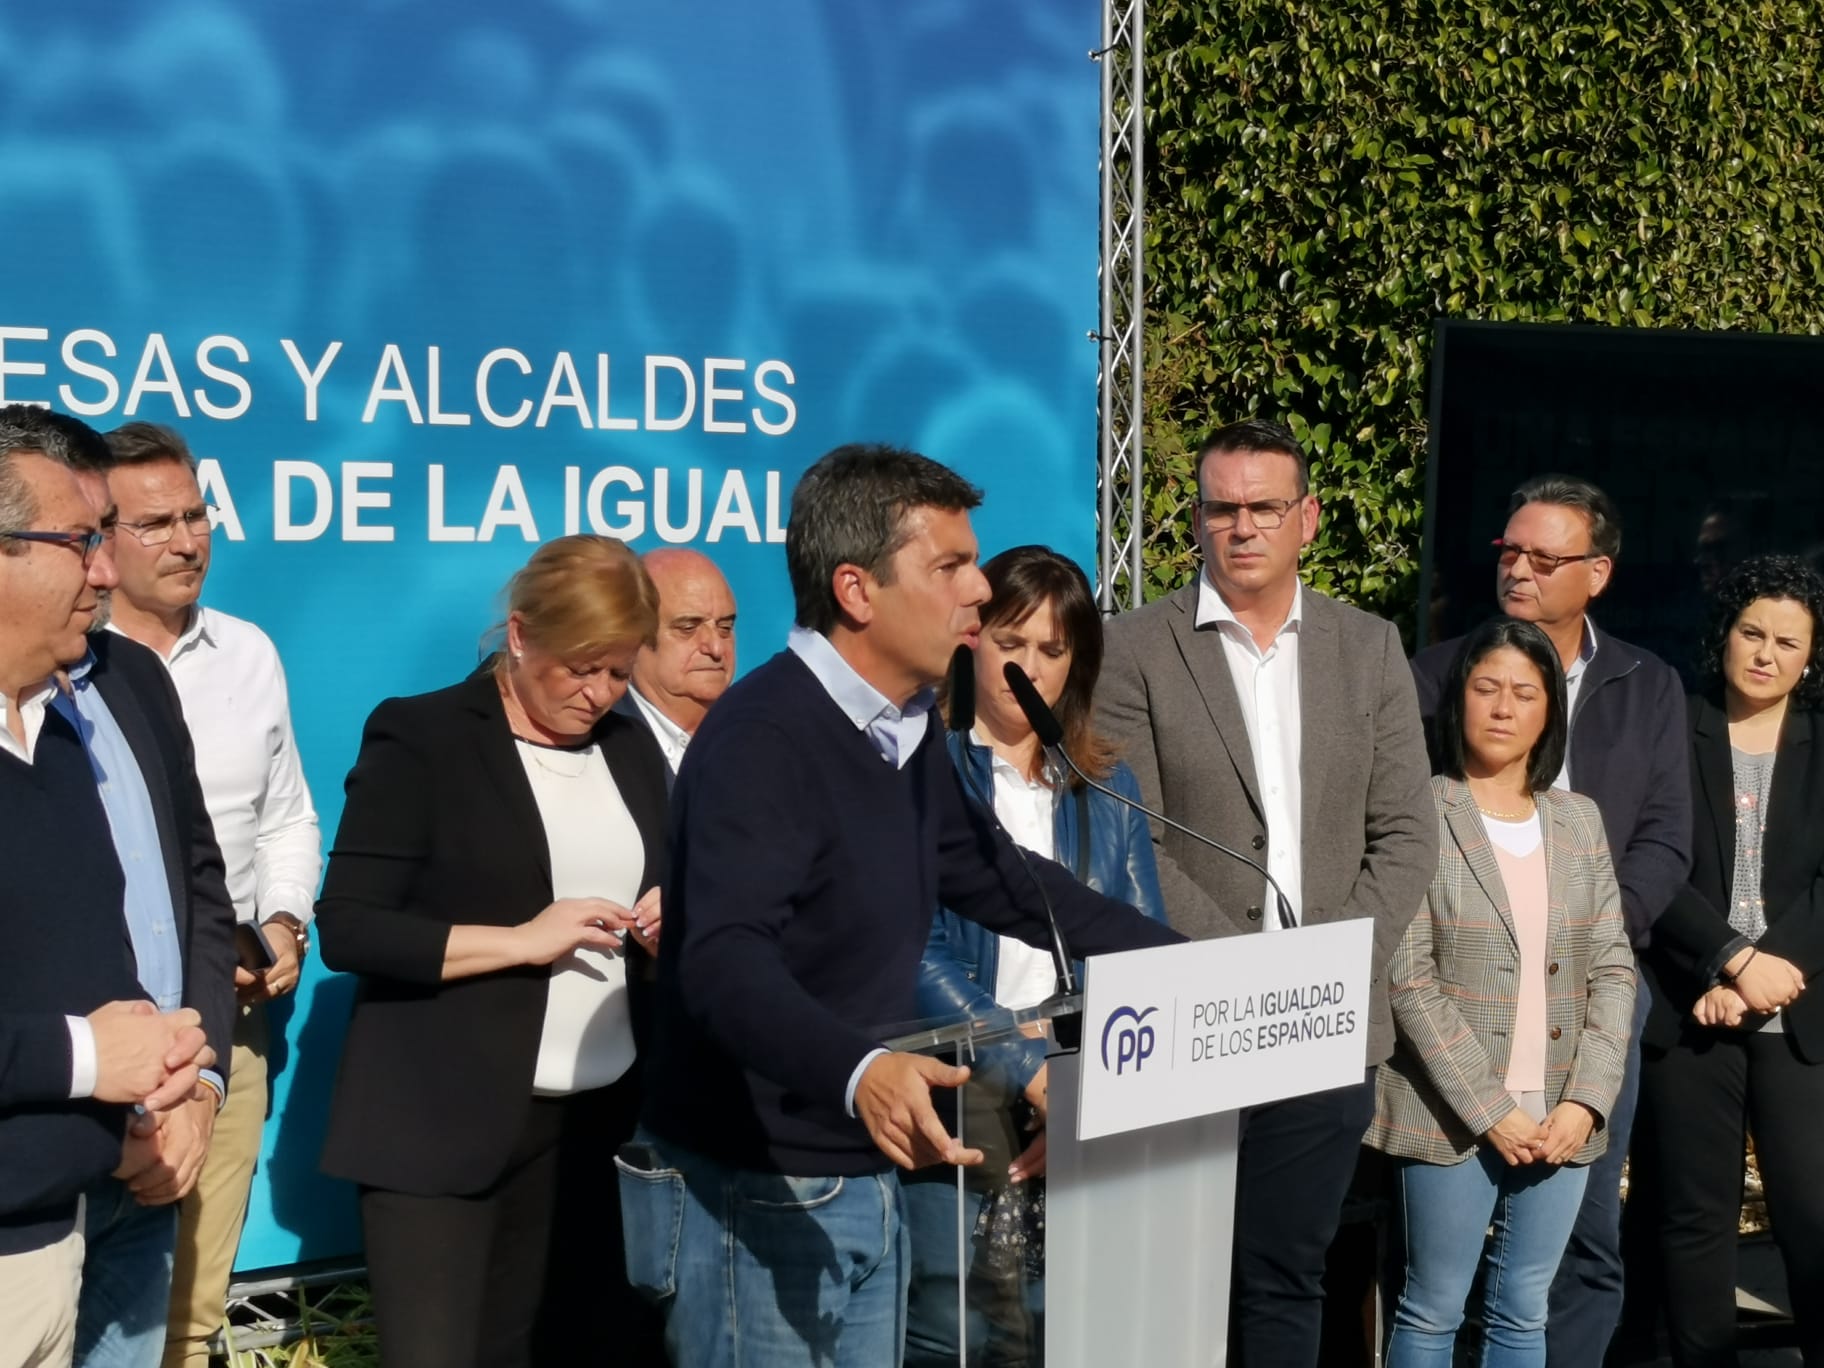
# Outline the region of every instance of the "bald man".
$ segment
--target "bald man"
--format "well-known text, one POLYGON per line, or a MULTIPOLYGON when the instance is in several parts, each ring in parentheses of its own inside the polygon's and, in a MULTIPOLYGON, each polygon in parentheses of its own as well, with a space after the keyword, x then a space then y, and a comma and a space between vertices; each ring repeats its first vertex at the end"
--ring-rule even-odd
POLYGON ((646 553, 642 559, 658 590, 660 620, 656 645, 642 650, 634 663, 632 685, 618 706, 621 711, 640 716, 654 732, 674 778, 690 739, 712 705, 732 682, 735 668, 736 603, 726 579, 713 561, 698 551, 667 546, 646 553))

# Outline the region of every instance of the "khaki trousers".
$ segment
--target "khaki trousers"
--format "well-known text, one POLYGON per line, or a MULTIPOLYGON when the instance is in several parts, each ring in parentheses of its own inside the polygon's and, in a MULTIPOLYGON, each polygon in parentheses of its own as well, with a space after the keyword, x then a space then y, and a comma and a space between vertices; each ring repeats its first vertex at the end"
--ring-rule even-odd
POLYGON ((161 1368, 206 1368, 209 1358, 208 1341, 224 1323, 226 1294, 241 1234, 267 1108, 267 1004, 242 1008, 236 1027, 227 1099, 217 1117, 211 1144, 195 1189, 181 1203, 166 1348, 161 1368))
POLYGON ((0 1368, 69 1368, 73 1355, 84 1252, 81 1218, 72 1232, 54 1244, 24 1253, 0 1256, 0 1368))

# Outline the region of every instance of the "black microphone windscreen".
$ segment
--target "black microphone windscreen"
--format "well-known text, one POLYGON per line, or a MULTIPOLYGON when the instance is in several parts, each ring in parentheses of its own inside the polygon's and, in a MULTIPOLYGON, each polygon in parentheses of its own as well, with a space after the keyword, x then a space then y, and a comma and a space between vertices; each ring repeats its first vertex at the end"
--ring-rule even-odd
POLYGON ((947 693, 948 701, 949 728, 960 735, 970 732, 974 726, 976 710, 975 652, 967 645, 956 647, 950 667, 947 693))
POLYGON ((1018 705, 1044 747, 1060 745, 1064 738, 1063 728, 1054 713, 1041 697, 1029 677, 1019 665, 1010 661, 1004 667, 1003 673, 1018 705))

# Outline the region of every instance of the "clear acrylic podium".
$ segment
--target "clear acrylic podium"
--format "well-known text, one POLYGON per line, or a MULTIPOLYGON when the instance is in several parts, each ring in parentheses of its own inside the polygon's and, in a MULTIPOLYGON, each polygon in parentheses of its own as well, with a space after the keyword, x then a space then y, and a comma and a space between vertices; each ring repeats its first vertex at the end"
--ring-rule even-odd
MULTIPOLYGON (((1040 1034, 1050 1042, 1045 1193, 1041 1215, 1028 1193, 1004 1191, 1007 1167, 1029 1137, 1018 1132, 1016 1096, 980 1074, 958 1090, 954 1120, 959 1140, 986 1153, 978 1169, 940 1168, 903 1176, 921 1239, 927 1239, 944 1193, 955 1247, 955 1319, 990 1325, 1002 1343, 1043 1349, 1029 1358, 1050 1368, 1100 1368, 1141 1363, 1151 1368, 1210 1368, 1226 1361, 1238 1112, 1226 1111, 1083 1142, 1076 1137, 1080 1056, 1073 1045, 1082 999, 1056 997, 1034 1008, 908 1025, 888 1032, 890 1047, 972 1065, 993 1045, 1040 1034)), ((959 1355, 945 1362, 969 1363, 966 1332, 959 1355)), ((928 1283, 913 1294, 931 1296, 928 1283)))

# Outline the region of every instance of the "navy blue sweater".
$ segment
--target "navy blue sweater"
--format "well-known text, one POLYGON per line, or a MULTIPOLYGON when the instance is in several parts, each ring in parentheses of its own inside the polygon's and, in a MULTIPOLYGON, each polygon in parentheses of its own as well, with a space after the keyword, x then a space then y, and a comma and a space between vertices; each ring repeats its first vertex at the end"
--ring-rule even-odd
MULTIPOLYGON (((740 1168, 805 1176, 861 1174, 891 1167, 844 1105, 849 1076, 890 1027, 912 1021, 920 960, 938 905, 1040 947, 1050 944, 1043 906, 1010 845, 967 805, 936 724, 903 769, 885 762, 799 659, 787 651, 773 658, 727 692, 693 738, 675 786, 652 1052, 646 1073, 646 1123, 660 1138, 740 1168)), ((1080 956, 1182 941, 1177 932, 1079 884, 1058 865, 1035 859, 1072 952, 1080 956)))
POLYGON ((72 1064, 66 1015, 85 1015, 108 1001, 143 998, 123 914, 124 882, 88 759, 73 729, 51 708, 37 742, 32 765, 0 752, 0 980, 0 1255, 40 1247, 66 1235, 73 1224, 79 1192, 117 1167, 125 1128, 126 1108, 69 1100, 72 1064))

